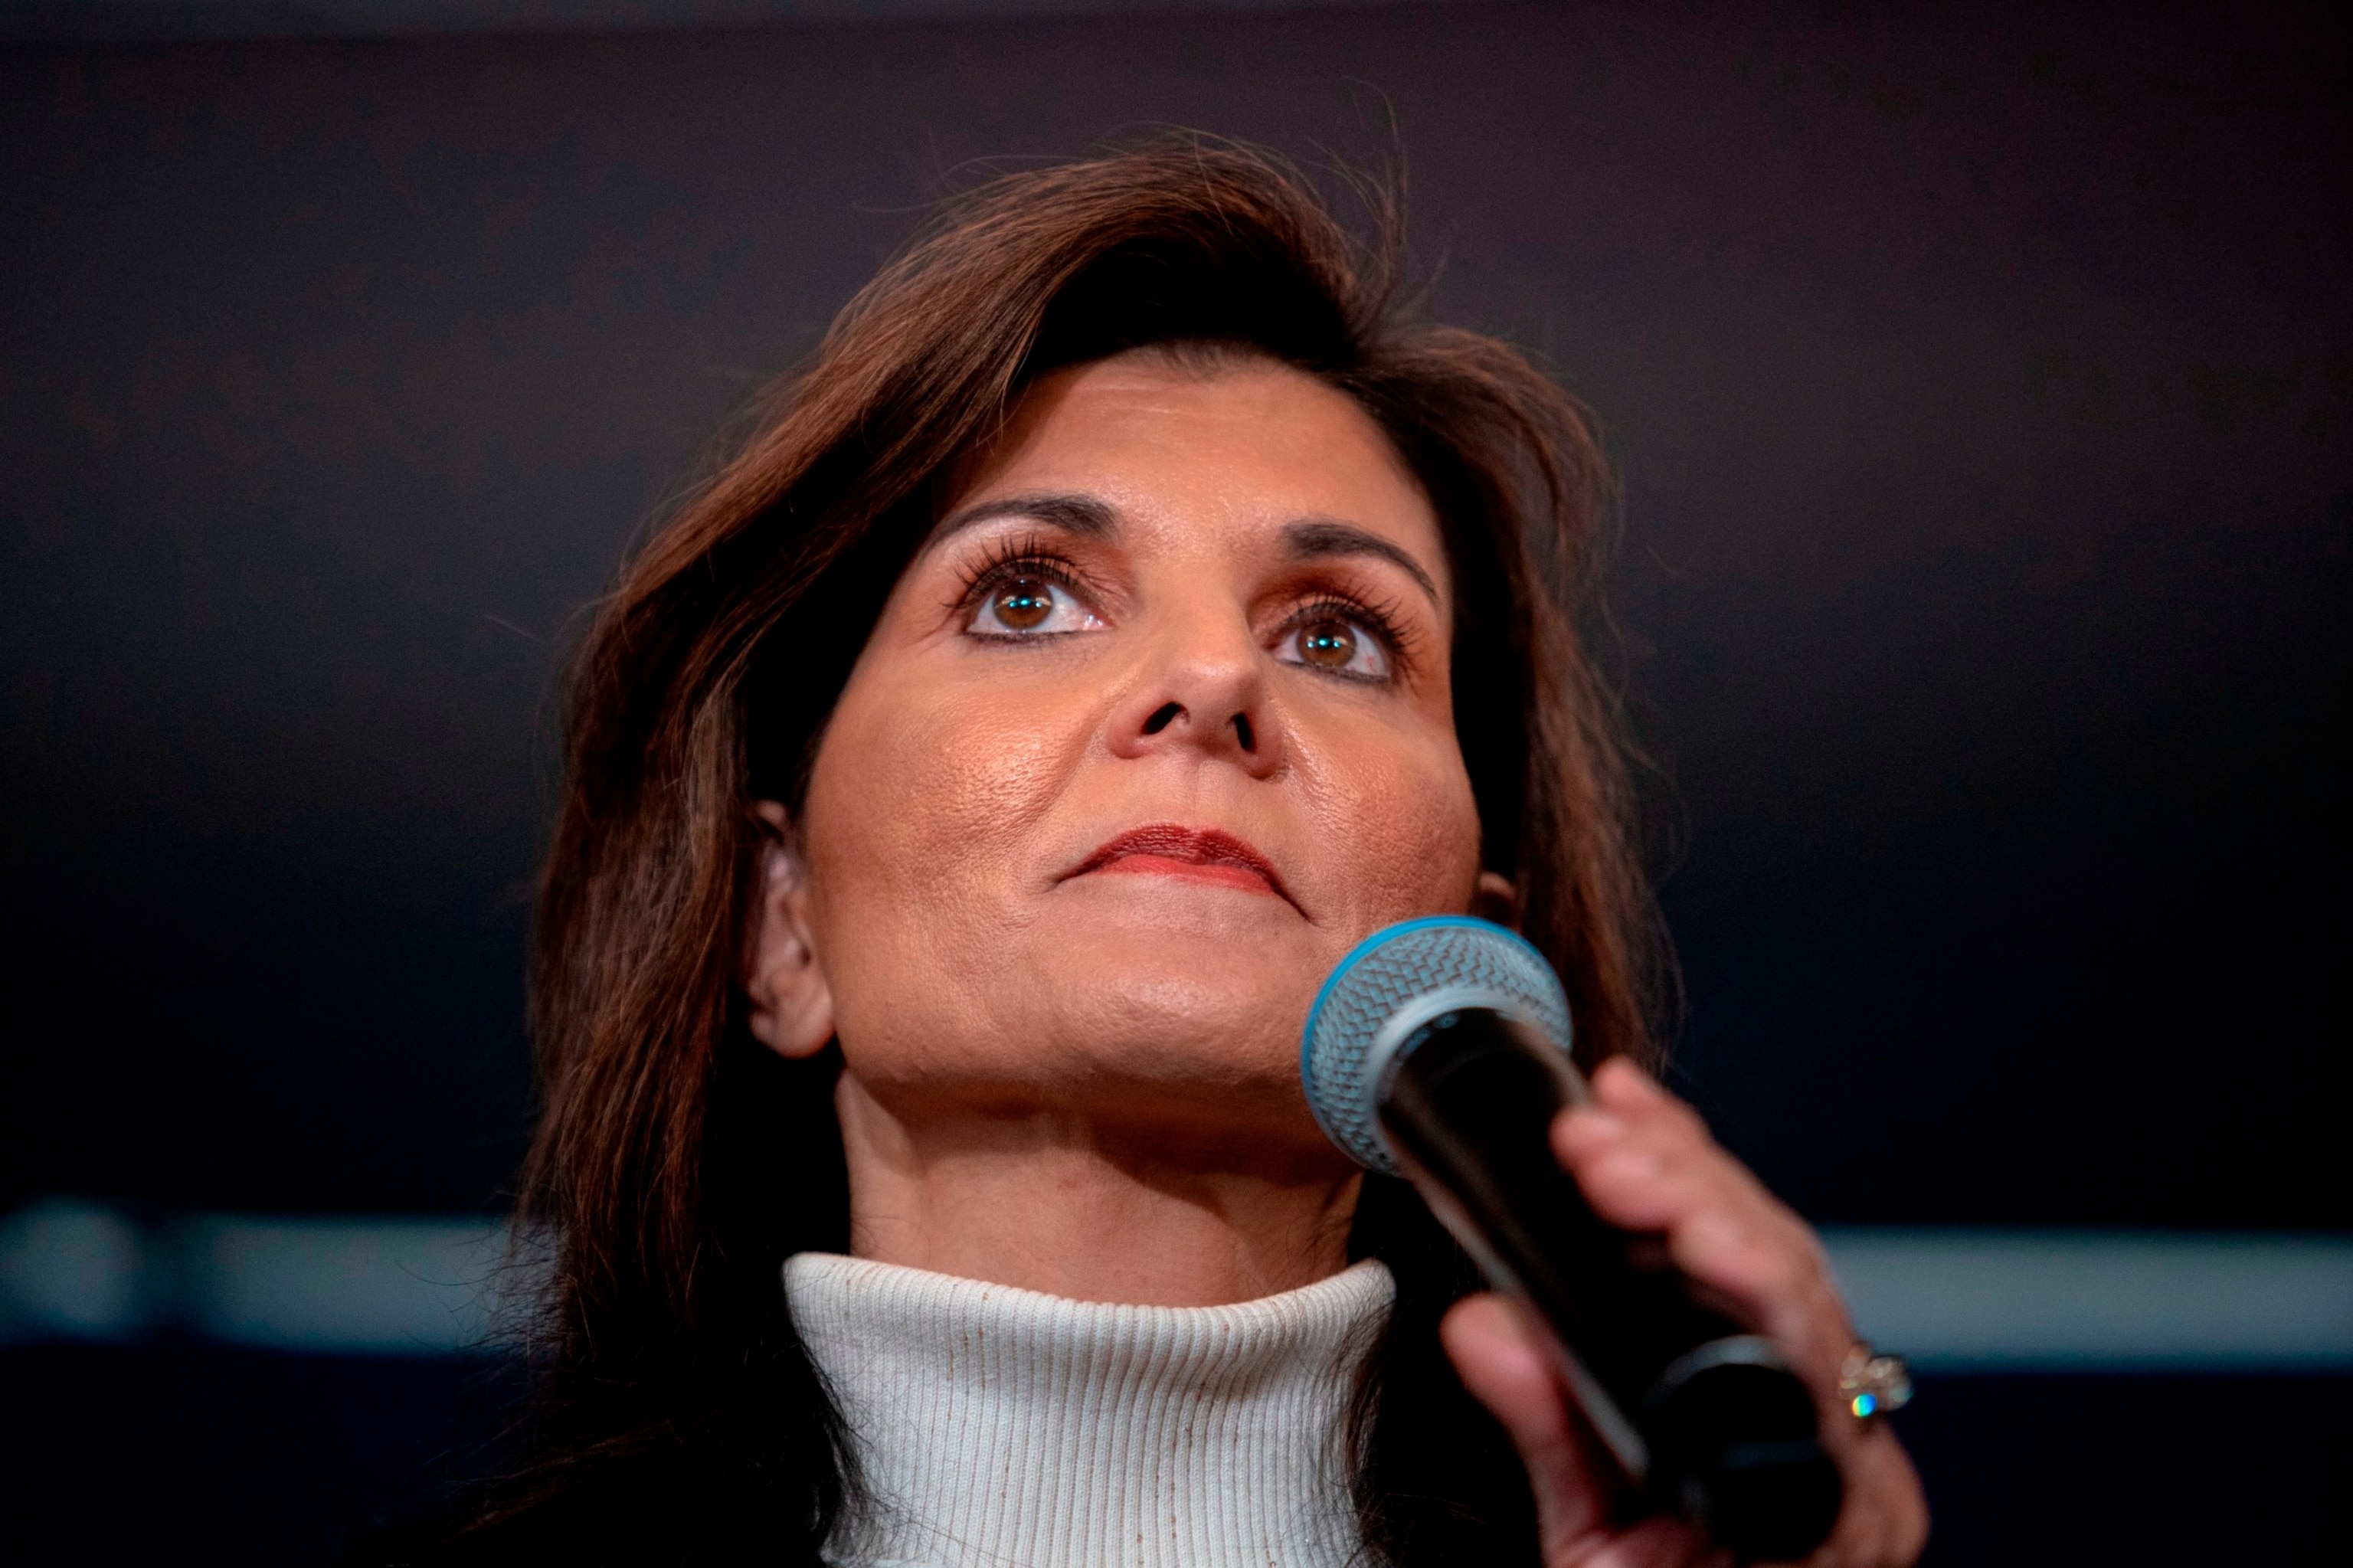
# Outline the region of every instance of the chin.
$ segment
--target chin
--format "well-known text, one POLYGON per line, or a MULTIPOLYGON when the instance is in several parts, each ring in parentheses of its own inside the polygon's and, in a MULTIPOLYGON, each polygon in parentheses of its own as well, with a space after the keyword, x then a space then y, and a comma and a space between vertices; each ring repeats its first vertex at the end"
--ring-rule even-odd
POLYGON ((1144 1076, 1228 1082, 1277 1078, 1294 1094, 1299 1033, 1315 992, 1337 956, 1329 938, 1281 897, 1158 885, 1142 877, 1103 878, 1103 895, 1060 901, 1028 927, 1019 945, 1023 983, 1055 1000, 1050 1010, 1078 1025, 1074 1036, 1135 1064, 1144 1076))
POLYGON ((1087 1074, 1227 1094, 1241 1090, 1297 1097, 1297 1040, 1318 977, 1275 953, 1201 947, 1177 938, 1138 949, 1119 940, 1102 940, 1075 947, 1054 978, 1060 1016, 1071 1029, 1062 1039, 1084 1052, 1087 1074))
POLYGON ((1281 898, 1226 892, 1111 886, 1107 895, 1050 901, 914 939, 902 960, 879 964, 860 990, 881 1010, 845 1009, 845 1050, 871 1088, 1009 1110, 1057 1109, 1218 1137, 1245 1137, 1316 1155, 1332 1152, 1310 1117, 1296 1076, 1300 1031, 1315 991, 1336 957, 1330 939, 1281 898), (954 983, 909 987, 908 971, 955 975, 954 983))
POLYGON ((960 989, 971 1003, 960 1028, 936 1021, 965 1039, 955 1054, 970 1067, 1044 1091, 1060 1083, 1086 1095, 1119 1081, 1229 1092, 1247 1085, 1295 1098, 1299 1031, 1326 964, 1313 934, 1285 905, 1290 930, 1268 921, 1241 940, 1218 920, 1047 919, 1030 926, 966 972, 960 989))
POLYGON ((1249 909, 1239 921, 1227 911, 1156 911, 1151 918, 1108 917, 1041 923, 1029 934, 1029 968, 1040 983, 1052 988, 1133 996, 1145 1007, 1171 1009, 1182 1015, 1228 1022, 1282 1013, 1282 1027, 1294 1035, 1331 961, 1324 941, 1285 905, 1279 913, 1249 909))

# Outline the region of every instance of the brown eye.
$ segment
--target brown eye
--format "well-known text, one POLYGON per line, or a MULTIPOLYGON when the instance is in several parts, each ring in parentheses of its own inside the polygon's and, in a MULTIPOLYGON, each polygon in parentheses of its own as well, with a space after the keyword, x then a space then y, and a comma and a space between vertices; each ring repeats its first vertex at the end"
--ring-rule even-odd
POLYGON ((1297 646, 1303 662, 1314 667, 1330 670, 1345 670, 1356 660, 1358 647, 1358 637, 1354 628, 1345 621, 1337 620, 1317 620, 1302 628, 1297 634, 1297 646))
POLYGON ((1018 578, 1008 582, 997 589, 992 599, 991 608, 998 622, 1007 628, 1017 630, 1031 630, 1043 623, 1054 609, 1054 597, 1051 586, 1039 579, 1018 578))
POLYGON ((1065 584, 1042 573, 1018 572, 1000 577, 980 589, 964 630, 985 640, 1038 642, 1071 634, 1108 629, 1105 622, 1065 584))
POLYGON ((1312 606, 1269 651, 1280 661, 1345 679, 1386 683, 1392 675, 1391 662, 1385 639, 1355 616, 1312 606))

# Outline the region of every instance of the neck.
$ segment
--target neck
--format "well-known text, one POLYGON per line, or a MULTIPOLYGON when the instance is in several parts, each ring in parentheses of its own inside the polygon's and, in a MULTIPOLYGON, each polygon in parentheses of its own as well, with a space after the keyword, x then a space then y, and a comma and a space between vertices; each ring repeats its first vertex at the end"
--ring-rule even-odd
POLYGON ((1261 1134, 1189 1134, 1061 1108, 912 1114, 887 1103, 846 1072, 836 1093, 849 1174, 852 1251, 856 1256, 1083 1301, 1192 1307, 1250 1301, 1308 1285, 1342 1270, 1361 1176, 1327 1148, 1307 1148, 1261 1134))

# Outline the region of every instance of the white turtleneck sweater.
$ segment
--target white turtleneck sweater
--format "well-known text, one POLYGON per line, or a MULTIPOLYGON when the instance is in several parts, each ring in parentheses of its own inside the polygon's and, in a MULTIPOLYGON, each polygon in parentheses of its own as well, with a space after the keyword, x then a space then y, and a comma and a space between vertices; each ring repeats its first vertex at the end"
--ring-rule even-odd
POLYGON ((1176 1308, 1092 1304, 836 1255, 802 1254, 786 1261, 784 1277, 793 1319, 855 1434, 871 1506, 837 1531, 827 1555, 843 1568, 1345 1568, 1359 1548, 1342 1427, 1356 1370, 1390 1308, 1394 1285, 1383 1266, 1370 1260, 1307 1287, 1231 1307, 1176 1308))

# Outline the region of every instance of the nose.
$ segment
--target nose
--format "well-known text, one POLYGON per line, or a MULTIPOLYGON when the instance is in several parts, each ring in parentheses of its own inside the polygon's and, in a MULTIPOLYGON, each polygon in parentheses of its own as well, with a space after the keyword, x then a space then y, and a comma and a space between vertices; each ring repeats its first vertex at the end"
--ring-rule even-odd
POLYGON ((1240 617, 1202 609, 1187 611, 1172 608, 1166 626, 1151 640, 1128 690, 1122 694, 1111 715, 1110 747, 1116 756, 1134 758, 1180 749, 1235 764, 1255 777, 1270 777, 1282 763, 1279 716, 1271 709, 1265 654, 1240 617))

